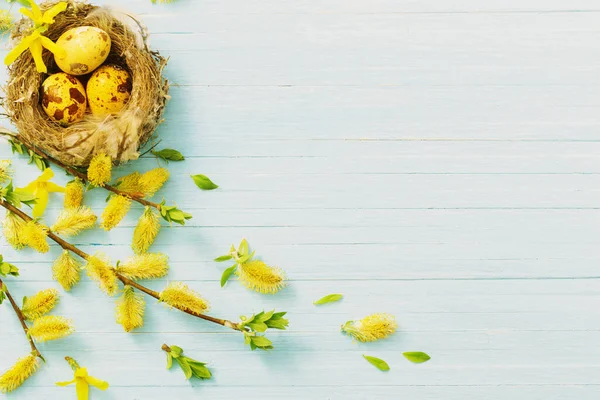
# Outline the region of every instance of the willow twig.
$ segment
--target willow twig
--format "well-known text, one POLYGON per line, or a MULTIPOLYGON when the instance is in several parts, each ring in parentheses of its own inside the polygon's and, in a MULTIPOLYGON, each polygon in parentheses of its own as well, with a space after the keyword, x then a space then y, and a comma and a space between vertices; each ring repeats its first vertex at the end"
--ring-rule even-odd
POLYGON ((42 358, 41 354, 37 348, 32 338, 28 333, 29 330, 27 325, 25 322, 25 318, 21 310, 10 293, 5 283, 0 279, 0 287, 4 286, 4 293, 8 299, 14 311, 20 322, 26 336, 28 340, 33 354, 38 357, 42 358))
MULTIPOLYGON (((205 315, 186 308, 174 307, 183 312, 198 318, 221 325, 234 330, 241 331, 243 330, 238 323, 205 315)), ((84 260, 88 260, 91 256, 70 243, 66 241, 48 229, 47 236, 64 249, 69 251, 75 254, 84 260)), ((118 279, 125 285, 132 286, 145 294, 154 298, 160 300, 160 294, 124 276, 115 270, 113 269, 118 279)), ((26 222, 32 221, 33 219, 23 211, 4 200, 0 199, 0 205, 16 215, 26 222)))

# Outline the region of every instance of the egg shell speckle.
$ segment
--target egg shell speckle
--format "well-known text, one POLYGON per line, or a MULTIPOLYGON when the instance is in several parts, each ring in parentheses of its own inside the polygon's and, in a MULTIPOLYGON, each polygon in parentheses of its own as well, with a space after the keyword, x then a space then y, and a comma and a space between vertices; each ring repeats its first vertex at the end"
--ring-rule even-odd
POLYGON ((132 88, 132 81, 129 72, 117 65, 104 65, 96 70, 89 79, 86 89, 91 112, 95 115, 102 116, 117 113, 124 107, 129 100, 132 88))
POLYGON ((87 102, 86 100, 85 89, 81 82, 73 76, 63 73, 57 73, 48 77, 42 84, 42 108, 51 119, 62 124, 70 124, 79 121, 84 117, 87 102))
POLYGON ((66 57, 62 58, 55 56, 55 62, 61 70, 72 75, 82 75, 90 73, 100 66, 105 61, 109 54, 111 47, 111 40, 109 35, 103 30, 95 27, 87 26, 83 26, 70 29, 63 33, 55 43, 66 51, 66 57))

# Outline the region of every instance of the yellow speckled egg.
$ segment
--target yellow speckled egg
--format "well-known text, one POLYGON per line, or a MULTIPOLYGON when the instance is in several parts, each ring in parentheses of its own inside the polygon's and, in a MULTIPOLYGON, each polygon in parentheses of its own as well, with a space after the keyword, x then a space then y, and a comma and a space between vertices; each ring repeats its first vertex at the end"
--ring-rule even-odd
POLYGON ((84 116, 86 109, 86 100, 85 89, 81 82, 73 76, 63 73, 57 73, 48 77, 42 84, 42 107, 48 116, 55 121, 65 124, 70 124, 81 120, 84 116))
POLYGON ((111 48, 111 40, 109 35, 103 30, 95 27, 87 26, 83 26, 70 29, 63 33, 55 43, 64 49, 67 55, 63 58, 55 57, 55 62, 62 71, 72 75, 81 75, 90 73, 100 66, 104 62, 108 56, 111 48))
POLYGON ((122 67, 115 65, 104 65, 96 70, 91 76, 87 84, 87 95, 90 108, 92 114, 100 116, 117 113, 124 107, 130 98, 132 87, 132 81, 129 73, 122 67))

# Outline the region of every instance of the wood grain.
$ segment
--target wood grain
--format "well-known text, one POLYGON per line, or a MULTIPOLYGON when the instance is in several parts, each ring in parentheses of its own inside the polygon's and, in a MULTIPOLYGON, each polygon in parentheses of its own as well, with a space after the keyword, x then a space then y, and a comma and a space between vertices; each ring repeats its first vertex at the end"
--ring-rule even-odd
MULTIPOLYGON (((39 346, 49 363, 13 397, 27 399, 65 399, 74 391, 53 386, 71 375, 63 356, 70 355, 112 385, 106 393, 93 392, 93 399, 231 398, 266 399, 371 399, 390 398, 443 399, 596 399, 599 391, 600 283, 598 240, 600 236, 599 75, 600 4, 594 0, 466 0, 436 1, 274 0, 250 1, 183 0, 167 5, 151 5, 150 0, 96 1, 139 14, 151 31, 151 44, 171 59, 166 72, 173 85, 165 122, 159 129, 160 147, 174 147, 185 153, 186 162, 168 164, 173 177, 155 199, 167 198, 195 216, 185 227, 164 228, 152 250, 170 254, 170 276, 147 284, 158 291, 170 280, 182 280, 211 300, 215 316, 227 318, 276 307, 290 312, 291 330, 272 334, 276 349, 268 353, 249 352, 235 333, 150 303, 144 328, 127 335, 114 321, 114 301, 106 298, 86 277, 72 293, 64 294, 57 313, 74 319, 78 333, 65 340, 39 346), (286 269, 290 286, 273 297, 246 291, 234 278, 223 290, 218 283, 224 266, 211 261, 245 236, 263 260, 286 269), (338 331, 341 323, 380 310, 397 315, 401 331, 387 341, 357 345, 338 331), (187 383, 180 372, 166 371, 162 343, 179 345, 214 368, 214 380, 187 383), (209 175, 221 188, 212 192, 199 192, 188 175, 198 173, 209 175), (409 364, 402 356, 402 351, 427 351, 433 359, 424 365, 409 364), (311 302, 333 291, 345 294, 342 302, 316 308, 311 302), (383 374, 364 361, 362 353, 384 358, 392 370, 383 374)), ((54 245, 46 256, 27 251, 17 253, 3 242, 0 249, 5 258, 19 265, 23 275, 10 287, 17 298, 57 284, 51 278, 50 262, 61 250, 54 245)), ((125 221, 113 232, 89 231, 72 240, 87 252, 104 251, 115 261, 131 255, 129 242, 141 208, 135 205, 125 221)), ((18 322, 7 307, 0 307, 0 370, 29 349, 18 322)), ((30 181, 39 172, 1 145, 0 157, 14 159, 18 185, 30 181)), ((116 171, 116 175, 156 167, 156 159, 147 156, 116 171)), ((103 210, 105 194, 92 190, 85 200, 98 214, 103 210)), ((45 216, 51 222, 61 209, 61 197, 54 196, 45 216)), ((63 183, 69 179, 57 173, 56 181, 63 183)))

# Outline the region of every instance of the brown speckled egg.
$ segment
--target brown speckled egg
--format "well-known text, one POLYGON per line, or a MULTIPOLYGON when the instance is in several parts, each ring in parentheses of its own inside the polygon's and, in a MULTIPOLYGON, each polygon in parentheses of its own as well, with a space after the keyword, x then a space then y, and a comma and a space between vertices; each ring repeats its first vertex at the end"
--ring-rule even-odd
POLYGON ((63 59, 55 55, 55 62, 61 70, 72 75, 81 75, 90 73, 100 66, 104 62, 108 56, 111 48, 111 41, 110 37, 104 30, 90 26, 83 26, 66 30, 55 43, 66 51, 66 55, 63 59))
POLYGON ((129 73, 122 67, 115 65, 106 65, 97 69, 90 78, 87 84, 87 93, 90 109, 93 115, 102 116, 117 113, 124 107, 130 98, 132 87, 132 81, 129 73))
POLYGON ((55 121, 64 124, 69 124, 80 121, 84 116, 86 109, 86 100, 85 89, 81 82, 73 76, 61 72, 50 76, 42 83, 42 107, 48 116, 55 121))

